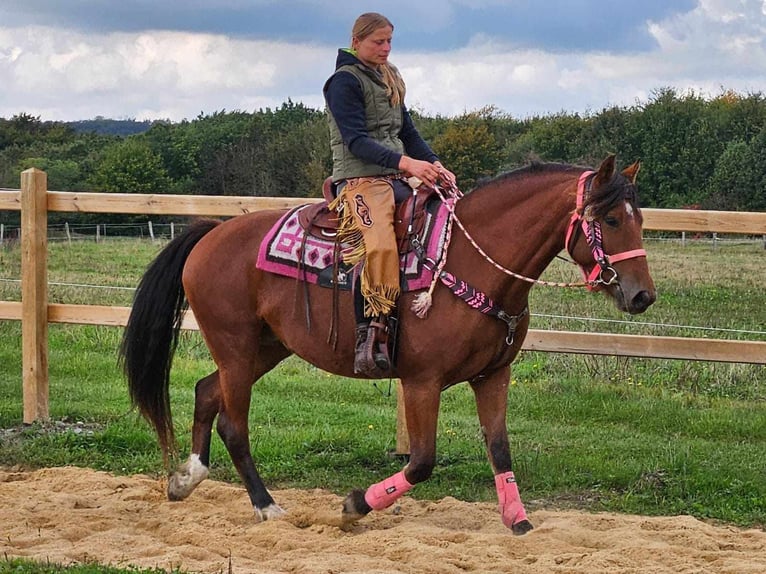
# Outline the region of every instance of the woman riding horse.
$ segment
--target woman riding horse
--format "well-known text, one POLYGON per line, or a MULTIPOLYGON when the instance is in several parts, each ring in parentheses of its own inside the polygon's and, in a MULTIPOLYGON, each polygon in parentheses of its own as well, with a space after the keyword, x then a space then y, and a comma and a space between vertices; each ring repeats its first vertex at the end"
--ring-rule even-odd
MULTIPOLYGON (((419 293, 404 292, 399 299, 399 348, 392 376, 400 377, 410 446, 410 460, 400 472, 364 490, 353 490, 344 503, 343 515, 348 522, 388 506, 412 486, 429 478, 435 466, 437 424, 441 391, 466 380, 472 388, 498 496, 502 521, 517 535, 532 529, 521 501, 512 466, 506 420, 511 362, 520 350, 529 326, 528 294, 546 267, 565 248, 588 279, 581 284, 606 293, 623 312, 642 313, 654 302, 656 294, 642 246, 642 215, 637 203, 637 163, 617 173, 614 156, 607 157, 596 170, 561 164, 534 165, 497 177, 458 200, 447 202, 455 229, 439 267, 429 313, 424 319, 410 310, 419 293)), ((168 479, 168 497, 185 499, 209 473, 211 432, 214 422, 246 489, 258 520, 271 519, 283 513, 264 485, 251 455, 248 416, 254 383, 292 353, 323 370, 351 378, 354 374, 353 296, 258 269, 255 254, 274 225, 286 214, 284 210, 265 210, 236 217, 226 221, 201 220, 169 243, 149 266, 138 287, 120 351, 133 401, 154 427, 166 455, 175 446, 169 395, 170 366, 188 300, 217 369, 197 383, 190 457, 168 479), (296 292, 310 297, 312 323, 329 325, 339 319, 337 342, 314 336, 300 319, 307 312, 296 292)))
POLYGON ((334 73, 327 81, 323 90, 328 109, 333 165, 332 179, 339 194, 335 207, 342 205, 339 239, 349 246, 344 252, 344 261, 352 265, 361 264, 361 271, 355 285, 356 344, 354 373, 377 377, 388 375, 391 366, 387 350, 387 318, 395 306, 400 290, 398 249, 394 234, 394 206, 412 194, 406 176, 413 176, 432 187, 441 176, 454 184, 454 176, 441 165, 436 155, 420 136, 404 104, 405 85, 396 67, 388 61, 394 28, 388 18, 376 13, 366 13, 357 18, 351 34, 351 49, 339 49, 334 73))

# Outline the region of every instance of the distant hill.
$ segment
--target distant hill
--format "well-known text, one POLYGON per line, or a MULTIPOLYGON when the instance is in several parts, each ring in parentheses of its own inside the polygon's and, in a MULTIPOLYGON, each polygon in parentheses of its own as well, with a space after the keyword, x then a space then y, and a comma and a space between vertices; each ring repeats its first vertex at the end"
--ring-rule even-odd
POLYGON ((66 124, 79 133, 93 133, 101 135, 114 135, 123 137, 145 132, 153 125, 153 121, 119 120, 97 117, 93 119, 68 122, 66 124))

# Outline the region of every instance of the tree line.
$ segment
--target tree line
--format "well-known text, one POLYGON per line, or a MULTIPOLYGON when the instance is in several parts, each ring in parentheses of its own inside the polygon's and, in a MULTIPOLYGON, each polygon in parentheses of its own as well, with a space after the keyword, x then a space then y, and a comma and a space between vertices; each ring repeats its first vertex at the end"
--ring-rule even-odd
MULTIPOLYGON (((581 114, 565 112, 519 119, 489 107, 452 117, 430 116, 411 109, 417 127, 442 160, 457 175, 460 188, 467 192, 482 179, 519 167, 534 159, 594 166, 609 153, 617 153, 621 166, 642 160, 639 182, 641 204, 646 207, 677 208, 696 206, 707 209, 766 211, 766 100, 761 93, 741 94, 729 91, 712 98, 666 88, 656 91, 648 101, 629 106, 605 108, 597 113, 581 114)), ((277 108, 249 112, 224 110, 180 122, 161 121, 139 122, 133 127, 119 121, 120 134, 106 134, 92 126, 104 128, 104 118, 70 124, 48 121, 24 113, 0 121, 0 187, 18 188, 20 171, 34 166, 47 172, 49 190, 133 193, 311 197, 319 196, 322 180, 332 172, 326 113, 289 100, 277 108)), ((18 212, 0 212, 0 222, 11 223, 18 220, 18 212)), ((61 219, 88 221, 89 214, 60 214, 61 219)), ((117 214, 108 216, 111 222, 130 222, 137 217, 117 214)))

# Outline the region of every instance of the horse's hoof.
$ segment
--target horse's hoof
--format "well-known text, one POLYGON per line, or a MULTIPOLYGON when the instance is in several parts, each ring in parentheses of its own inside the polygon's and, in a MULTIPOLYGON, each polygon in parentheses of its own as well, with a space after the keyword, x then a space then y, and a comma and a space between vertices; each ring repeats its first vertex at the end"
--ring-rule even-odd
POLYGON ((276 504, 273 503, 266 507, 262 509, 254 507, 255 516, 258 523, 267 521, 277 519, 281 517, 286 514, 286 511, 276 504))
POLYGON ((181 501, 188 497, 197 485, 192 483, 191 475, 187 473, 177 472, 169 477, 167 489, 167 496, 170 501, 181 501))
POLYGON ((177 471, 169 477, 167 489, 167 496, 170 501, 178 501, 183 500, 189 496, 193 491, 209 474, 208 468, 201 463, 197 455, 191 455, 188 461, 180 465, 177 471))
POLYGON ((343 503, 342 513, 342 517, 344 524, 349 524, 357 521, 367 515, 372 509, 367 503, 365 499, 365 491, 360 489, 355 489, 347 496, 343 503))
POLYGON ((513 534, 518 536, 526 534, 534 528, 532 524, 527 520, 523 520, 512 525, 512 530, 513 534))

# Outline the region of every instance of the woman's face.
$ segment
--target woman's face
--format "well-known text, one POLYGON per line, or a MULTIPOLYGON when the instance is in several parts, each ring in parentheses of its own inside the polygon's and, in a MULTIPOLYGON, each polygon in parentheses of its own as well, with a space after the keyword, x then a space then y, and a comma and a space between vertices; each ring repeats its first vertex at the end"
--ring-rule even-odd
POLYGON ((357 56, 363 63, 372 68, 377 68, 378 66, 387 62, 391 49, 393 30, 390 26, 385 26, 376 30, 371 34, 362 40, 354 39, 352 46, 357 51, 357 56))

